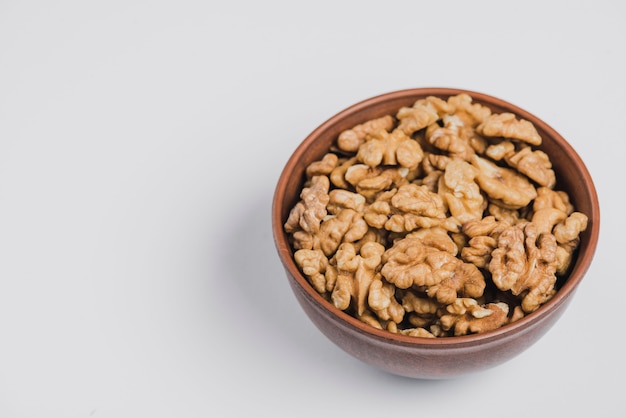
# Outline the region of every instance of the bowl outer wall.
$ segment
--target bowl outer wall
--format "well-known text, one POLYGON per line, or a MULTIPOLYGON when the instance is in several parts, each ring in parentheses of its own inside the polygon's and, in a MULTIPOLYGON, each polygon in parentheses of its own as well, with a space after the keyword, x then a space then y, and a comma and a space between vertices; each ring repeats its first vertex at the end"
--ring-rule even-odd
POLYGON ((419 88, 392 92, 364 100, 338 113, 319 126, 298 146, 285 166, 277 184, 272 207, 272 222, 275 243, 293 291, 306 313, 315 324, 331 341, 361 360, 396 374, 424 378, 448 377, 493 366, 513 357, 531 345, 550 328, 562 313, 586 272, 594 255, 599 233, 599 208, 595 187, 585 165, 569 143, 542 120, 524 110, 497 98, 473 91, 443 88, 419 88), (554 297, 537 311, 514 323, 491 332, 469 336, 432 339, 409 337, 377 330, 335 308, 312 288, 296 266, 283 225, 291 209, 299 199, 306 166, 322 157, 340 132, 368 120, 388 114, 395 114, 401 106, 410 106, 417 100, 432 95, 444 98, 461 93, 469 94, 475 102, 488 106, 495 113, 510 112, 533 123, 544 140, 538 148, 549 154, 558 179, 557 189, 566 191, 575 207, 589 217, 588 229, 582 233, 577 257, 568 278, 554 297), (395 347, 392 355, 388 351, 395 347), (439 357, 442 362, 434 360, 439 357))

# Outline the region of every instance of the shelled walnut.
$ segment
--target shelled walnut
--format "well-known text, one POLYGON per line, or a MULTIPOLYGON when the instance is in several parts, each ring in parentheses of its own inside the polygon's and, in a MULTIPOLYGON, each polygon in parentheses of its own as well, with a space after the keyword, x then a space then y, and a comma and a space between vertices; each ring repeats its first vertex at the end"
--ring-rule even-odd
POLYGON ((366 121, 340 133, 333 146, 322 158, 307 167, 299 201, 294 205, 284 225, 292 246, 296 263, 315 290, 336 307, 374 327, 395 333, 424 338, 449 337, 489 331, 515 321, 534 311, 551 299, 558 290, 558 278, 567 274, 580 241, 580 235, 587 227, 587 215, 576 211, 566 192, 557 189, 558 182, 548 154, 537 148, 542 143, 541 135, 531 123, 511 113, 494 113, 465 93, 445 98, 429 97, 399 109, 395 113, 366 121))

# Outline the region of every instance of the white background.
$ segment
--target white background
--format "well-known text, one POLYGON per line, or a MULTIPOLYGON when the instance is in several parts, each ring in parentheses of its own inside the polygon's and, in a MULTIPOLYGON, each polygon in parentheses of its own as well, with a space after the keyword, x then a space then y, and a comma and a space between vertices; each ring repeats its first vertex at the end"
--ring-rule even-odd
POLYGON ((625 416, 622 382, 626 367, 624 352, 624 177, 626 93, 624 2, 370 1, 263 2, 171 1, 0 1, 0 418, 321 416, 398 417, 412 416, 519 417, 550 415, 612 417, 625 416), (412 87, 458 87, 498 96, 539 116, 567 138, 587 164, 601 199, 602 228, 596 256, 569 309, 548 335, 517 358, 490 370, 452 380, 422 381, 392 376, 361 363, 334 346, 310 323, 293 298, 274 248, 269 211, 276 181, 291 152, 317 126, 343 108, 374 95, 412 87))

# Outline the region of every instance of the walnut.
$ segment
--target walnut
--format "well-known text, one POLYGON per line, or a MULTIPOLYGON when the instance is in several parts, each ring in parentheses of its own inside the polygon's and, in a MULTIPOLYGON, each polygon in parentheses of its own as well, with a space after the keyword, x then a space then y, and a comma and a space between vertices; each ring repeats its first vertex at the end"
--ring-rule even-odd
POLYGON ((329 260, 328 259, 321 250, 300 249, 294 253, 294 258, 297 264, 303 273, 317 292, 322 294, 327 291, 325 274, 329 264, 329 260))
POLYGON ((475 127, 481 123, 492 114, 491 109, 478 103, 474 103, 472 98, 470 95, 462 93, 454 96, 450 96, 447 101, 448 103, 453 109, 449 114, 454 113, 467 126, 475 127))
POLYGON ((509 226, 516 223, 510 223, 507 221, 498 221, 494 215, 488 215, 481 219, 468 222, 464 224, 462 229, 463 233, 469 237, 467 245, 461 249, 461 258, 465 261, 473 264, 479 268, 487 268, 491 259, 491 254, 497 246, 497 240, 500 233, 509 226))
POLYGON ((552 188, 556 185, 556 176, 552 168, 551 162, 547 154, 540 150, 533 150, 530 146, 525 146, 519 151, 509 156, 505 156, 505 160, 508 165, 516 169, 541 186, 552 188))
POLYGON ((435 96, 429 96, 424 99, 418 100, 416 101, 416 105, 423 105, 428 107, 432 109, 437 113, 440 118, 453 114, 455 111, 455 107, 451 104, 449 100, 445 100, 435 96))
POLYGON ((373 133, 367 137, 365 143, 359 147, 357 154, 357 159, 361 162, 371 167, 375 167, 381 165, 393 166, 398 165, 409 168, 416 168, 423 158, 423 151, 418 142, 409 137, 402 130, 394 130, 392 133, 382 130, 373 133))
MULTIPOLYGON (((428 287, 427 292, 428 296, 434 298, 441 303, 449 303, 457 298, 457 296, 472 297, 478 297, 482 296, 486 286, 485 278, 475 265, 470 263, 466 263, 455 257, 456 263, 456 267, 453 272, 438 283, 432 286, 428 287)), ((443 266, 448 267, 445 263, 443 266)))
POLYGON ((461 223, 465 223, 469 221, 482 218, 486 203, 478 185, 474 180, 478 174, 478 170, 470 164, 463 160, 453 159, 446 167, 443 176, 440 177, 438 192, 446 203, 451 215, 458 219, 461 223))
POLYGON ((527 205, 537 196, 537 192, 534 186, 523 176, 508 168, 501 167, 486 159, 475 155, 472 159, 472 163, 479 171, 476 180, 483 191, 495 202, 504 207, 514 209, 518 209, 527 205))
POLYGON ((469 239, 465 234, 461 232, 462 227, 455 231, 448 231, 451 240, 453 241, 457 248, 454 254, 460 256, 462 249, 468 245, 469 239))
POLYGON ((521 307, 520 305, 514 307, 513 312, 510 316, 509 319, 509 323, 515 322, 516 321, 524 317, 526 314, 521 307))
POLYGON ((420 328, 429 330, 434 336, 443 336, 443 330, 438 329, 439 321, 439 314, 443 306, 431 298, 425 295, 420 296, 411 290, 407 290, 402 298, 402 303, 406 312, 405 321, 406 325, 409 329, 420 328))
POLYGON ((446 337, 450 335, 444 330, 439 321, 438 322, 430 325, 429 329, 430 333, 436 337, 446 337))
POLYGON ((387 222, 392 213, 391 198, 397 191, 397 189, 394 189, 380 193, 377 197, 375 201, 365 208, 364 219, 371 227, 379 229, 384 229, 387 222))
POLYGON ((545 187, 539 187, 537 190, 537 196, 533 203, 533 210, 536 212, 543 208, 553 208, 558 209, 568 215, 572 213, 574 209, 569 200, 569 196, 564 192, 555 190, 545 187))
POLYGON ((337 140, 337 144, 340 150, 350 152, 357 152, 360 146, 364 143, 367 136, 381 130, 390 131, 392 130, 394 123, 393 116, 387 115, 382 117, 370 120, 364 123, 357 125, 350 129, 341 132, 337 140))
POLYGON ((301 230, 297 230, 291 234, 292 239, 291 242, 295 250, 304 249, 315 249, 319 248, 319 240, 317 235, 308 233, 301 230))
POLYGON ((481 296, 485 286, 484 276, 471 264, 464 263, 459 259, 447 252, 423 245, 418 238, 405 238, 395 242, 393 246, 382 255, 383 266, 380 272, 386 280, 402 289, 406 289, 412 286, 425 287, 428 296, 434 298, 440 303, 448 303, 456 298, 458 293, 468 296, 481 296))
POLYGON ((462 226, 462 222, 457 218, 453 216, 448 216, 440 225, 441 227, 447 231, 452 234, 459 233, 461 230, 462 226))
POLYGON ((434 334, 427 330, 423 328, 406 328, 408 329, 399 330, 398 333, 409 336, 413 337, 430 338, 437 338, 434 334))
POLYGON ((401 168, 387 168, 381 172, 378 176, 364 179, 357 184, 357 191, 368 199, 375 198, 379 193, 403 186, 408 183, 407 178, 408 170, 401 168))
POLYGON ((488 143, 486 139, 478 135, 472 135, 468 140, 471 147, 474 149, 475 153, 482 154, 480 155, 485 154, 487 148, 489 144, 488 143))
POLYGON ((338 163, 334 169, 330 172, 329 178, 332 185, 340 189, 351 189, 351 185, 345 177, 347 172, 357 161, 356 156, 348 159, 338 161, 338 163))
POLYGON ((447 252, 454 256, 456 256, 458 252, 458 247, 457 245, 450 235, 447 230, 439 226, 428 228, 421 228, 406 235, 406 237, 419 239, 422 244, 447 252))
POLYGON ((435 193, 438 191, 439 183, 439 178, 443 175, 443 171, 439 170, 432 170, 422 178, 413 183, 424 186, 430 191, 435 193))
POLYGON ((447 152, 450 157, 455 158, 459 158, 468 161, 476 153, 470 142, 472 135, 472 131, 466 128, 458 117, 445 115, 443 118, 444 126, 442 127, 437 124, 432 124, 427 127, 425 135, 426 140, 440 150, 447 152))
POLYGON ((532 220, 537 226, 540 232, 550 232, 554 235, 558 245, 557 250, 557 274, 561 275, 565 274, 571 263, 573 255, 579 243, 579 236, 587 227, 588 217, 580 212, 574 212, 568 197, 564 192, 558 191, 543 187, 538 189, 538 196, 535 200, 533 207, 534 212, 532 216, 532 220))
POLYGON ((525 144, 521 144, 517 147, 512 141, 505 140, 498 143, 493 144, 488 147, 485 154, 495 161, 503 160, 511 167, 525 175, 539 185, 544 187, 553 188, 556 182, 556 176, 552 168, 551 162, 547 154, 540 150, 534 150, 529 146, 525 144))
POLYGON ((365 208, 366 200, 364 196, 358 193, 356 193, 343 189, 334 189, 329 192, 329 200, 327 206, 327 213, 336 214, 342 209, 351 209, 362 214, 365 208))
POLYGON ((403 107, 397 112, 396 117, 399 121, 397 129, 409 136, 435 122, 440 118, 434 106, 426 100, 417 100, 412 107, 403 107))
POLYGON ((497 239, 499 235, 509 224, 499 221, 493 216, 487 216, 479 220, 470 221, 463 225, 462 229, 463 233, 470 237, 467 246, 463 247, 461 251, 461 258, 466 262, 471 263, 480 268, 486 268, 491 260, 491 254, 497 245, 497 239))
POLYGON ((493 217, 498 221, 512 225, 517 223, 523 220, 523 213, 518 210, 505 208, 496 204, 490 203, 487 207, 486 211, 486 215, 493 217))
POLYGON ((536 226, 532 223, 522 223, 508 228, 498 236, 498 246, 492 253, 492 257, 489 267, 494 284, 501 290, 505 291, 510 290, 514 296, 522 296, 521 307, 526 312, 532 312, 552 297, 555 292, 557 261, 557 244, 554 235, 547 233, 538 233, 536 226))
POLYGON ((499 142, 492 144, 487 147, 485 151, 485 155, 495 161, 505 160, 503 159, 515 153, 515 145, 512 141, 504 140, 499 142))
POLYGON ((498 244, 495 238, 488 236, 477 236, 470 239, 467 246, 461 249, 461 256, 464 261, 471 263, 480 268, 486 268, 491 260, 491 254, 498 244))
MULTIPOLYGON (((531 219, 536 228, 539 233, 552 233, 554 226, 559 223, 563 221, 567 218, 567 214, 559 209, 553 208, 543 208, 534 212, 531 219)), ((578 237, 578 234, 574 235, 578 237)))
POLYGON ((493 216, 485 216, 484 218, 470 221, 463 225, 462 232, 471 237, 475 237, 488 235, 491 236, 496 236, 504 230, 507 225, 506 223, 499 221, 493 216))
POLYGON ((385 279, 400 289, 407 289, 412 286, 431 286, 437 284, 447 275, 451 275, 456 266, 453 256, 446 252, 437 250, 431 247, 423 245, 419 239, 415 238, 405 238, 395 242, 393 246, 384 252, 382 260, 383 264, 381 273, 385 279), (446 263, 447 271, 441 270, 434 271, 433 267, 443 267, 446 263))
POLYGON ((357 192, 369 200, 375 198, 377 194, 394 188, 402 185, 408 183, 407 176, 409 172, 408 169, 402 167, 390 168, 372 168, 363 164, 355 164, 347 170, 345 177, 348 182, 354 186, 357 192))
POLYGON ((364 323, 369 325, 377 329, 382 330, 383 328, 380 321, 373 313, 369 311, 365 311, 360 315, 356 315, 356 317, 364 323))
POLYGON ((409 313, 414 312, 420 315, 434 315, 440 309, 441 305, 431 298, 427 297, 419 297, 413 292, 409 291, 404 294, 402 301, 402 305, 405 311, 409 313))
POLYGON ((347 168, 343 174, 343 179, 351 186, 356 190, 357 186, 361 181, 379 176, 383 169, 380 167, 371 167, 365 164, 357 163, 355 157, 355 162, 347 168))
POLYGON ((406 231, 411 231, 419 227, 426 228, 438 225, 447 217, 443 201, 439 195, 429 191, 426 187, 413 184, 409 184, 400 187, 396 193, 391 198, 391 206, 393 209, 390 219, 385 225, 386 230, 399 232, 406 231))
POLYGON ((386 329, 391 333, 404 335, 412 337, 431 338, 435 338, 438 337, 425 328, 421 326, 417 326, 412 328, 399 328, 397 324, 393 322, 389 322, 386 329))
POLYGON ((439 225, 446 219, 445 207, 441 198, 436 194, 429 191, 426 187, 413 184, 408 184, 379 195, 375 201, 366 209, 364 218, 369 225, 376 228, 383 228, 389 231, 398 232, 408 232, 420 228, 427 228, 439 225))
POLYGON ((354 300, 356 304, 356 313, 361 316, 365 311, 367 307, 366 303, 368 296, 370 285, 374 279, 378 268, 381 262, 381 256, 385 250, 384 246, 375 242, 369 242, 361 247, 359 255, 354 246, 349 243, 345 243, 341 244, 335 256, 338 276, 337 277, 337 282, 331 296, 333 303, 338 309, 345 310, 350 306, 350 302, 354 300))
POLYGON ((472 333, 479 333, 497 329, 508 322, 508 317, 509 308, 507 304, 503 303, 490 303, 484 306, 479 305, 476 300, 469 298, 459 298, 445 308, 446 313, 440 317, 441 324, 444 330, 449 330, 453 329, 456 336, 465 335, 472 333))
POLYGON ((557 253, 557 274, 564 275, 571 264, 573 255, 580 242, 580 235, 587 227, 588 217, 580 212, 573 212, 565 220, 554 226, 553 233, 558 244, 557 253))
POLYGON ((320 227, 319 233, 317 234, 319 241, 319 246, 326 256, 330 256, 336 251, 340 244, 345 242, 352 243, 363 238, 369 229, 369 227, 363 218, 363 214, 351 209, 342 209, 335 215, 330 215, 324 219, 320 227))
POLYGON ((438 309, 436 313, 430 314, 421 314, 414 312, 407 312, 406 317, 406 322, 410 327, 430 329, 434 326, 439 322, 438 309))
POLYGON ((336 154, 332 153, 327 153, 321 160, 311 163, 306 169, 306 175, 309 179, 313 177, 322 175, 327 176, 336 168, 339 162, 339 158, 336 154))
POLYGON ((376 314, 381 320, 388 321, 392 321, 397 324, 403 321, 405 311, 403 307, 395 298, 395 292, 396 288, 390 283, 384 282, 379 275, 370 285, 368 297, 368 305, 376 314))
POLYGON ((300 229, 308 233, 314 234, 318 232, 322 220, 327 214, 326 206, 329 200, 328 194, 330 185, 328 177, 324 176, 313 176, 310 181, 308 187, 304 187, 300 195, 301 200, 293 207, 284 226, 287 233, 294 232, 300 229))
POLYGON ((365 235, 359 240, 353 243, 358 252, 362 246, 369 242, 375 242, 380 244, 384 246, 387 244, 388 240, 387 234, 383 231, 373 228, 369 228, 365 235))
POLYGON ((503 231, 499 236, 497 242, 497 247, 492 253, 492 259, 489 265, 489 271, 491 272, 493 281, 498 288, 502 290, 510 290, 526 269, 526 251, 524 245, 524 232, 522 227, 514 226, 510 226, 503 231))
POLYGON ((543 140, 532 123, 523 119, 517 119, 515 115, 511 113, 505 112, 498 114, 492 114, 485 118, 476 128, 476 132, 486 137, 500 137, 519 140, 535 146, 540 145, 543 140))
POLYGON ((422 162, 422 167, 425 173, 429 173, 433 171, 444 171, 447 165, 452 159, 450 156, 444 154, 426 153, 423 161, 422 162))
POLYGON ((566 274, 571 264, 574 252, 578 246, 580 241, 580 237, 576 239, 572 240, 565 243, 558 243, 557 252, 556 254, 557 258, 557 264, 556 275, 562 275, 566 274))
POLYGON ((556 239, 559 244, 564 244, 578 239, 580 233, 586 230, 588 221, 588 217, 582 213, 578 212, 572 212, 569 216, 554 227, 553 232, 556 239))

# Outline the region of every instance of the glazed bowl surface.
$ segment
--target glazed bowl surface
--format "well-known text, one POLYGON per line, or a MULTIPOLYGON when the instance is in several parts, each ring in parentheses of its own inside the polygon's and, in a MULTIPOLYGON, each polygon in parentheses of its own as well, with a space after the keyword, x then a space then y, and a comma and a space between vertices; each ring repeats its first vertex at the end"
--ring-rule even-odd
POLYGON ((277 183, 272 204, 272 226, 275 245, 289 284, 302 309, 323 335, 346 352, 365 363, 393 374, 420 379, 439 379, 450 378, 494 367, 513 358, 535 343, 553 326, 566 310, 591 264, 598 240, 600 215, 598 199, 593 181, 583 161, 567 140, 537 116, 499 98, 473 91, 448 88, 414 88, 387 93, 361 101, 332 116, 309 134, 296 149, 286 163, 277 183), (557 177, 556 188, 567 193, 576 209, 588 216, 588 227, 580 234, 580 243, 568 274, 553 297, 535 311, 518 320, 491 331, 476 334, 439 338, 425 338, 403 335, 375 328, 338 309, 315 290, 307 280, 294 260, 294 252, 284 225, 293 206, 298 202, 305 179, 305 168, 326 154, 341 132, 369 120, 386 115, 394 115, 401 107, 413 105, 418 99, 434 96, 444 99, 463 93, 470 95, 474 102, 489 107, 493 113, 509 112, 533 123, 542 138, 542 143, 537 148, 548 154, 557 177))

